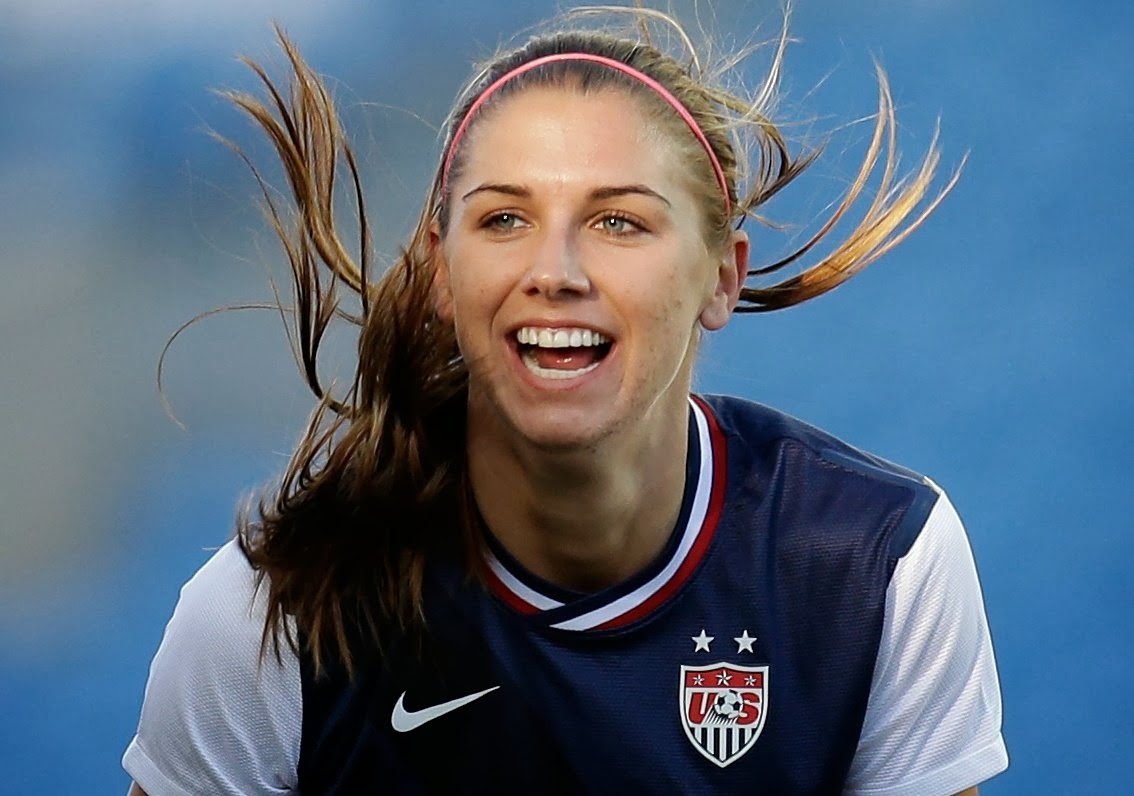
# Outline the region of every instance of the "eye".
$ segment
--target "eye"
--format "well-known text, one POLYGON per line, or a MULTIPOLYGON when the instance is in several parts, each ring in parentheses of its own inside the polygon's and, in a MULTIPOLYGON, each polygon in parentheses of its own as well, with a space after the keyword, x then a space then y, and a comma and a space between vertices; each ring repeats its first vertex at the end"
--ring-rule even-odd
POLYGON ((644 227, 636 221, 620 213, 606 213, 596 221, 595 226, 601 231, 616 237, 621 237, 636 234, 644 231, 644 227))
POLYGON ((524 224, 523 220, 515 213, 503 211, 492 214, 485 218, 481 225, 484 228, 496 231, 505 232, 516 230, 524 224))

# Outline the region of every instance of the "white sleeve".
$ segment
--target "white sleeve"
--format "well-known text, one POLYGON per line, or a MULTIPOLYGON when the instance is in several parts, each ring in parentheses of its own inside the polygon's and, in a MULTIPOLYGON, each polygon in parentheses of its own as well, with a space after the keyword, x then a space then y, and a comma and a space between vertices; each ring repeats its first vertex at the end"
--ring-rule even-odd
POLYGON ((265 613, 265 589, 254 597, 254 573, 235 541, 221 548, 185 586, 152 663, 137 733, 124 754, 123 766, 149 796, 162 796, 279 794, 297 792, 297 768, 301 736, 302 700, 299 660, 285 645, 281 646, 282 664, 271 652, 260 658, 260 643, 265 613))
POLYGON ((1001 732, 1001 699, 992 646, 974 561, 962 523, 947 497, 942 492, 916 542, 897 565, 888 589, 882 638, 862 733, 845 792, 865 796, 943 796, 963 791, 1006 769, 1008 758, 1001 732))

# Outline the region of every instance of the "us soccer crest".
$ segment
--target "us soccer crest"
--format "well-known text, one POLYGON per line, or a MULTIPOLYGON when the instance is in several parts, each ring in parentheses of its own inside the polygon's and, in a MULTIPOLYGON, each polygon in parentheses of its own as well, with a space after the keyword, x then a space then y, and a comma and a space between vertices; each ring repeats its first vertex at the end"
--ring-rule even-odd
POLYGON ((733 763, 751 749, 762 732, 767 712, 768 680, 768 666, 749 666, 721 662, 705 666, 681 666, 680 704, 682 725, 689 740, 702 755, 721 768, 733 763))

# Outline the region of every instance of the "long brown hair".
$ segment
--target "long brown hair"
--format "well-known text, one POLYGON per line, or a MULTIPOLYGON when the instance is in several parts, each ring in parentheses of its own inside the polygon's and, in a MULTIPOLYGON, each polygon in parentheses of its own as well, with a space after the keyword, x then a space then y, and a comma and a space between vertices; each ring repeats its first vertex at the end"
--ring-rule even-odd
MULTIPOLYGON (((278 35, 290 67, 290 85, 282 91, 258 64, 248 61, 267 91, 264 99, 237 92, 227 95, 265 131, 281 159, 294 206, 281 208, 253 163, 236 147, 260 182, 269 220, 278 234, 291 267, 294 297, 289 332, 298 364, 318 403, 278 488, 239 518, 237 538, 269 595, 263 645, 287 643, 312 655, 317 671, 331 658, 353 671, 362 656, 378 655, 389 634, 416 634, 424 627, 422 588, 427 558, 440 554, 456 554, 474 574, 482 557, 465 475, 464 430, 468 379, 452 328, 434 315, 430 227, 447 227, 449 199, 439 169, 409 242, 386 273, 375 275, 359 167, 325 86, 283 32, 278 35), (346 394, 336 398, 320 381, 318 362, 324 335, 337 318, 359 328, 356 368, 346 394), (336 222, 335 201, 343 174, 360 224, 355 256, 343 241, 336 222), (360 310, 348 312, 340 301, 343 290, 357 297, 360 310)), ((669 107, 635 80, 593 63, 561 62, 532 70, 508 83, 478 114, 532 84, 566 86, 583 91, 612 87, 633 93, 687 151, 691 179, 702 201, 706 241, 723 242, 732 227, 756 211, 808 167, 817 151, 793 154, 772 117, 787 36, 786 27, 778 39, 766 81, 748 99, 724 88, 720 76, 739 61, 729 58, 718 71, 701 62, 682 26, 666 14, 642 8, 606 7, 573 11, 575 21, 603 12, 633 15, 638 34, 617 35, 585 28, 539 36, 484 65, 458 99, 446 125, 446 152, 454 132, 483 88, 521 64, 555 52, 585 52, 618 59, 660 82, 691 112, 705 134, 726 175, 731 209, 727 212, 707 156, 669 107), (685 52, 664 53, 651 31, 660 26, 685 52)), ((828 220, 793 255, 749 273, 762 278, 801 260, 857 205, 881 162, 881 181, 859 224, 827 256, 796 274, 766 286, 745 285, 739 311, 766 311, 795 305, 834 288, 899 243, 936 205, 952 183, 934 196, 929 193, 938 159, 935 143, 911 178, 897 179, 894 110, 885 76, 879 69, 879 106, 872 140, 857 176, 828 220)), ((453 174, 463 165, 459 142, 452 161, 453 174)))

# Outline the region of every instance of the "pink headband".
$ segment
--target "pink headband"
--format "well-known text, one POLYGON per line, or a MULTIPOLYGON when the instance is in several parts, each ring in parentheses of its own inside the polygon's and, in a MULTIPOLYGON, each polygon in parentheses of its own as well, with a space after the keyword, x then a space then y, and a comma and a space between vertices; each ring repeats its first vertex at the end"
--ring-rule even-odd
POLYGON ((632 77, 650 88, 663 99, 678 113, 701 144, 709 158, 723 195, 726 213, 730 213, 731 205, 727 181, 719 161, 710 143, 690 111, 667 89, 659 82, 642 72, 618 60, 603 56, 582 52, 549 54, 525 63, 504 74, 483 90, 472 104, 453 135, 444 161, 442 173, 442 185, 446 185, 450 167, 460 140, 467 130, 476 112, 492 95, 513 78, 546 64, 565 61, 580 61, 597 63, 619 71, 632 77))

